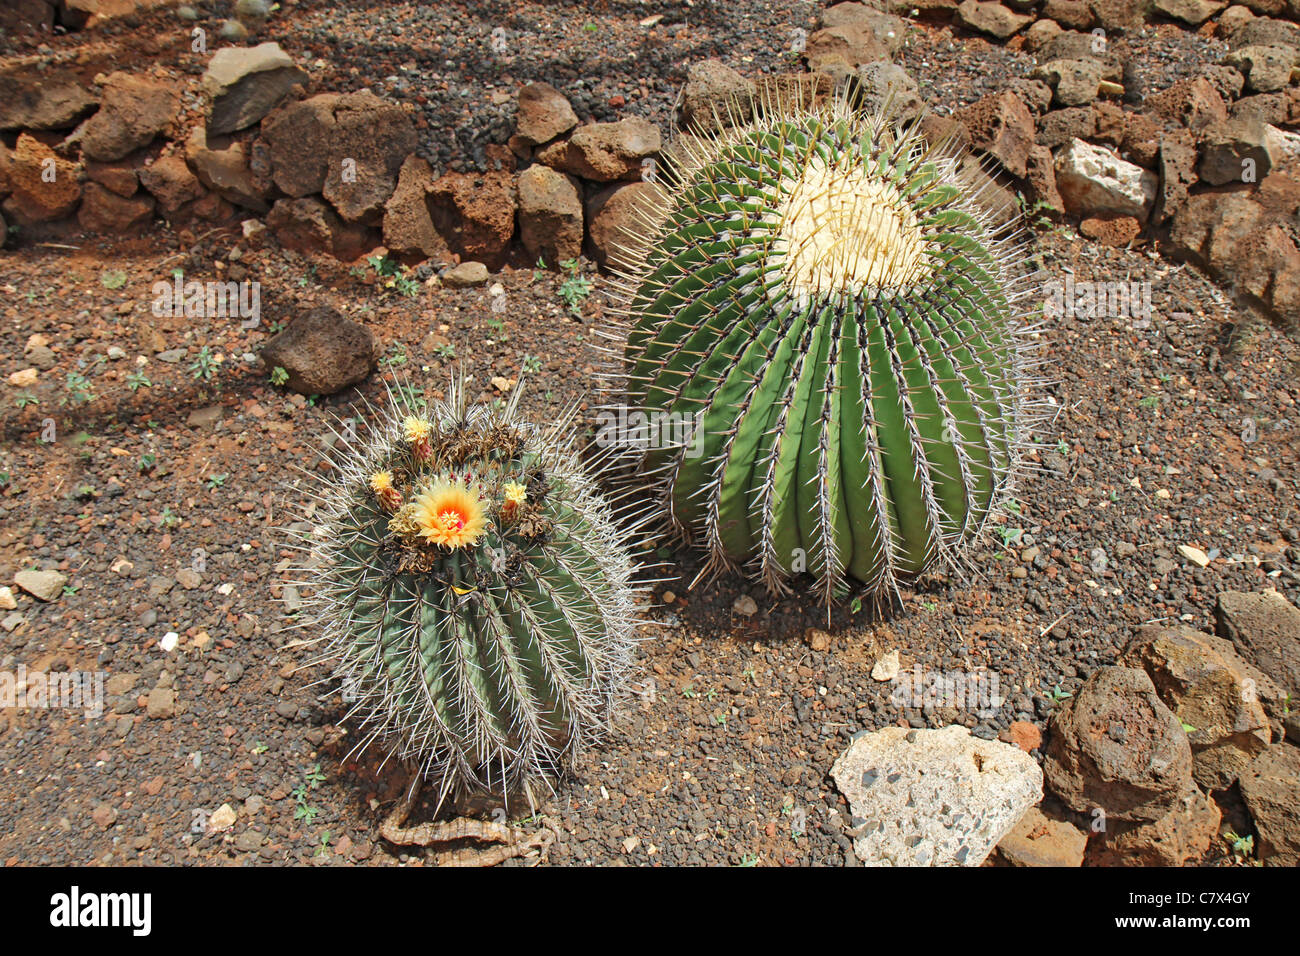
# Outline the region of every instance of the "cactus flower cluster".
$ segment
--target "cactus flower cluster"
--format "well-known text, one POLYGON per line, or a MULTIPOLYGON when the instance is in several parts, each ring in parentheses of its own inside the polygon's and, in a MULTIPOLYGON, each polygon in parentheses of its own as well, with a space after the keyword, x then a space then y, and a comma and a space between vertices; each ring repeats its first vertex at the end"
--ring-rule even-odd
POLYGON ((632 656, 634 629, 632 568, 610 509, 573 453, 568 420, 542 430, 519 418, 516 394, 502 409, 468 405, 461 382, 426 414, 393 410, 366 441, 341 442, 337 474, 319 494, 316 526, 309 538, 315 611, 306 625, 322 632, 331 677, 342 681, 350 719, 365 731, 363 742, 377 740, 439 784, 441 796, 489 792, 508 797, 563 771, 606 726, 632 656))

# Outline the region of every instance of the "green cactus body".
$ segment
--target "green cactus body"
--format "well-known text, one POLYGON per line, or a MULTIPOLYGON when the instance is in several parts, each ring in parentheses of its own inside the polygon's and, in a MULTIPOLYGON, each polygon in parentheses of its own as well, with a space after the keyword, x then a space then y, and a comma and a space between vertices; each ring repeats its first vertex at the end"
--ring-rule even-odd
POLYGON ((660 188, 643 234, 628 241, 620 260, 628 324, 619 385, 622 405, 668 419, 692 419, 702 435, 694 444, 665 444, 638 452, 637 474, 650 479, 670 520, 685 537, 706 547, 712 571, 747 565, 775 592, 802 570, 815 575, 828 603, 856 580, 877 598, 940 562, 953 563, 1007 495, 1018 469, 1018 444, 1027 421, 1025 327, 1018 312, 1017 241, 997 228, 963 185, 947 152, 927 149, 914 131, 894 129, 880 117, 863 117, 840 101, 814 109, 766 105, 749 124, 688 140, 680 166, 660 188))
POLYGON ((426 416, 393 413, 367 444, 341 453, 339 477, 317 497, 324 515, 309 538, 312 556, 308 566, 317 612, 306 624, 322 630, 327 649, 322 659, 342 683, 351 721, 440 784, 443 795, 488 792, 505 796, 562 771, 605 728, 632 657, 634 627, 631 565, 607 505, 569 448, 564 421, 544 432, 518 420, 515 410, 518 392, 503 410, 467 406, 460 385, 426 416))

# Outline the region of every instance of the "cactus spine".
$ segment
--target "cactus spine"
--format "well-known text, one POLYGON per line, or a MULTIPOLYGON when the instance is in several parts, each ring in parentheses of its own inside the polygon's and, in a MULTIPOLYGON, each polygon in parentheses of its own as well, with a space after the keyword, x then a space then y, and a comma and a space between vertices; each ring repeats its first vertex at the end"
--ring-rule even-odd
POLYGON ((943 564, 955 568, 968 544, 1007 498, 1020 468, 1019 445, 1033 417, 1025 324, 1017 306, 1027 291, 1019 236, 1000 226, 961 177, 949 149, 926 147, 915 128, 896 129, 881 115, 863 116, 841 98, 811 109, 797 102, 756 104, 755 119, 717 133, 700 132, 681 141, 679 162, 644 213, 644 229, 626 242, 619 261, 628 329, 615 376, 621 403, 652 418, 691 419, 700 433, 692 442, 660 443, 636 450, 636 465, 678 533, 707 550, 706 573, 747 567, 775 593, 788 592, 792 576, 809 571, 828 605, 856 582, 877 601, 896 592, 897 582, 943 564))
POLYGON ((366 731, 361 747, 377 739, 440 786, 440 797, 486 792, 508 797, 564 770, 605 728, 631 660, 634 638, 632 568, 609 507, 569 447, 570 414, 545 431, 524 423, 517 414, 518 389, 502 410, 467 405, 463 383, 454 383, 447 398, 425 415, 394 407, 366 441, 351 442, 339 432, 338 471, 319 495, 304 582, 312 588, 315 613, 303 624, 320 632, 330 676, 342 681, 348 716, 366 731))

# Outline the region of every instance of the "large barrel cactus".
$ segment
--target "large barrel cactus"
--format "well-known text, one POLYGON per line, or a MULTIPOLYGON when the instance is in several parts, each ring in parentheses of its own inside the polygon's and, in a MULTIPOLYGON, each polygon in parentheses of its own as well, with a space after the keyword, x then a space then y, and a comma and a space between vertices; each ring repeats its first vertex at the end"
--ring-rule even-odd
POLYGON ((942 564, 951 566, 1007 497, 1018 470, 1018 446, 1027 421, 1025 327, 1017 307, 1027 284, 1017 277, 1022 244, 980 201, 947 148, 929 148, 914 129, 900 129, 836 100, 820 106, 757 104, 755 119, 724 131, 687 136, 653 203, 644 210, 645 232, 627 240, 620 261, 628 326, 618 385, 620 413, 651 424, 632 442, 640 481, 648 481, 674 527, 708 551, 704 572, 747 567, 777 594, 805 571, 828 604, 851 589, 879 600, 896 592, 896 583, 942 564))
POLYGON ((454 383, 446 400, 422 415, 396 407, 367 439, 350 443, 342 432, 337 474, 319 494, 308 564, 316 611, 305 624, 321 630, 326 662, 352 705, 347 717, 397 756, 416 765, 448 795, 493 794, 507 798, 561 771, 605 728, 631 660, 635 629, 631 565, 610 509, 571 450, 566 420, 543 430, 519 420, 517 390, 504 407, 469 406, 461 383, 454 383))

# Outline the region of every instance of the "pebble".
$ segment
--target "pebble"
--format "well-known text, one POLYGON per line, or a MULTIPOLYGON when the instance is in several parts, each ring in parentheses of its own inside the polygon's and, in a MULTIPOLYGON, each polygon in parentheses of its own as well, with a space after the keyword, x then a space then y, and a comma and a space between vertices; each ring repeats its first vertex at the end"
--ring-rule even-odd
POLYGON ((251 830, 247 830, 237 836, 235 840, 235 845, 237 849, 246 852, 255 852, 261 847, 265 839, 261 833, 251 830))
POLYGON ((823 652, 829 649, 831 638, 827 632, 816 628, 808 628, 805 632, 804 637, 805 643, 814 651, 819 652, 823 652))
POLYGON ((900 655, 898 649, 893 649, 876 660, 871 672, 872 679, 881 682, 887 682, 896 678, 900 669, 900 655))
POLYGON ((14 578, 14 582, 23 590, 42 601, 50 602, 55 600, 62 595, 63 586, 68 580, 67 576, 55 571, 39 571, 25 570, 17 573, 14 578))
POLYGON ((232 828, 236 822, 237 816, 236 811, 228 804, 224 804, 213 813, 208 821, 209 832, 223 832, 232 828))
POLYGON ((485 284, 489 277, 488 268, 482 263, 474 261, 466 261, 448 270, 442 277, 443 283, 452 288, 459 288, 475 286, 485 284))
POLYGON ((27 353, 27 357, 38 370, 43 371, 47 371, 53 368, 57 363, 57 359, 53 351, 45 345, 38 345, 30 349, 27 353))
POLYGON ((118 818, 118 810, 113 806, 107 803, 99 803, 93 810, 91 815, 93 820, 96 825, 103 829, 107 829, 113 826, 118 818))
POLYGON ((149 718, 160 719, 169 719, 175 716, 176 708, 176 697, 174 689, 163 687, 155 687, 149 694, 146 712, 149 718))
POLYGON ((137 674, 120 673, 111 675, 107 680, 105 686, 105 692, 110 697, 115 697, 127 694, 133 689, 139 678, 137 674))
POLYGON ((1008 734, 1011 743, 1028 753, 1040 747, 1042 743, 1042 732, 1035 724, 1024 721, 1014 721, 1009 725, 1008 734))
POLYGON ((745 617, 750 617, 758 612, 758 608, 757 604, 752 597, 746 594, 742 594, 734 600, 732 607, 734 612, 745 617))

